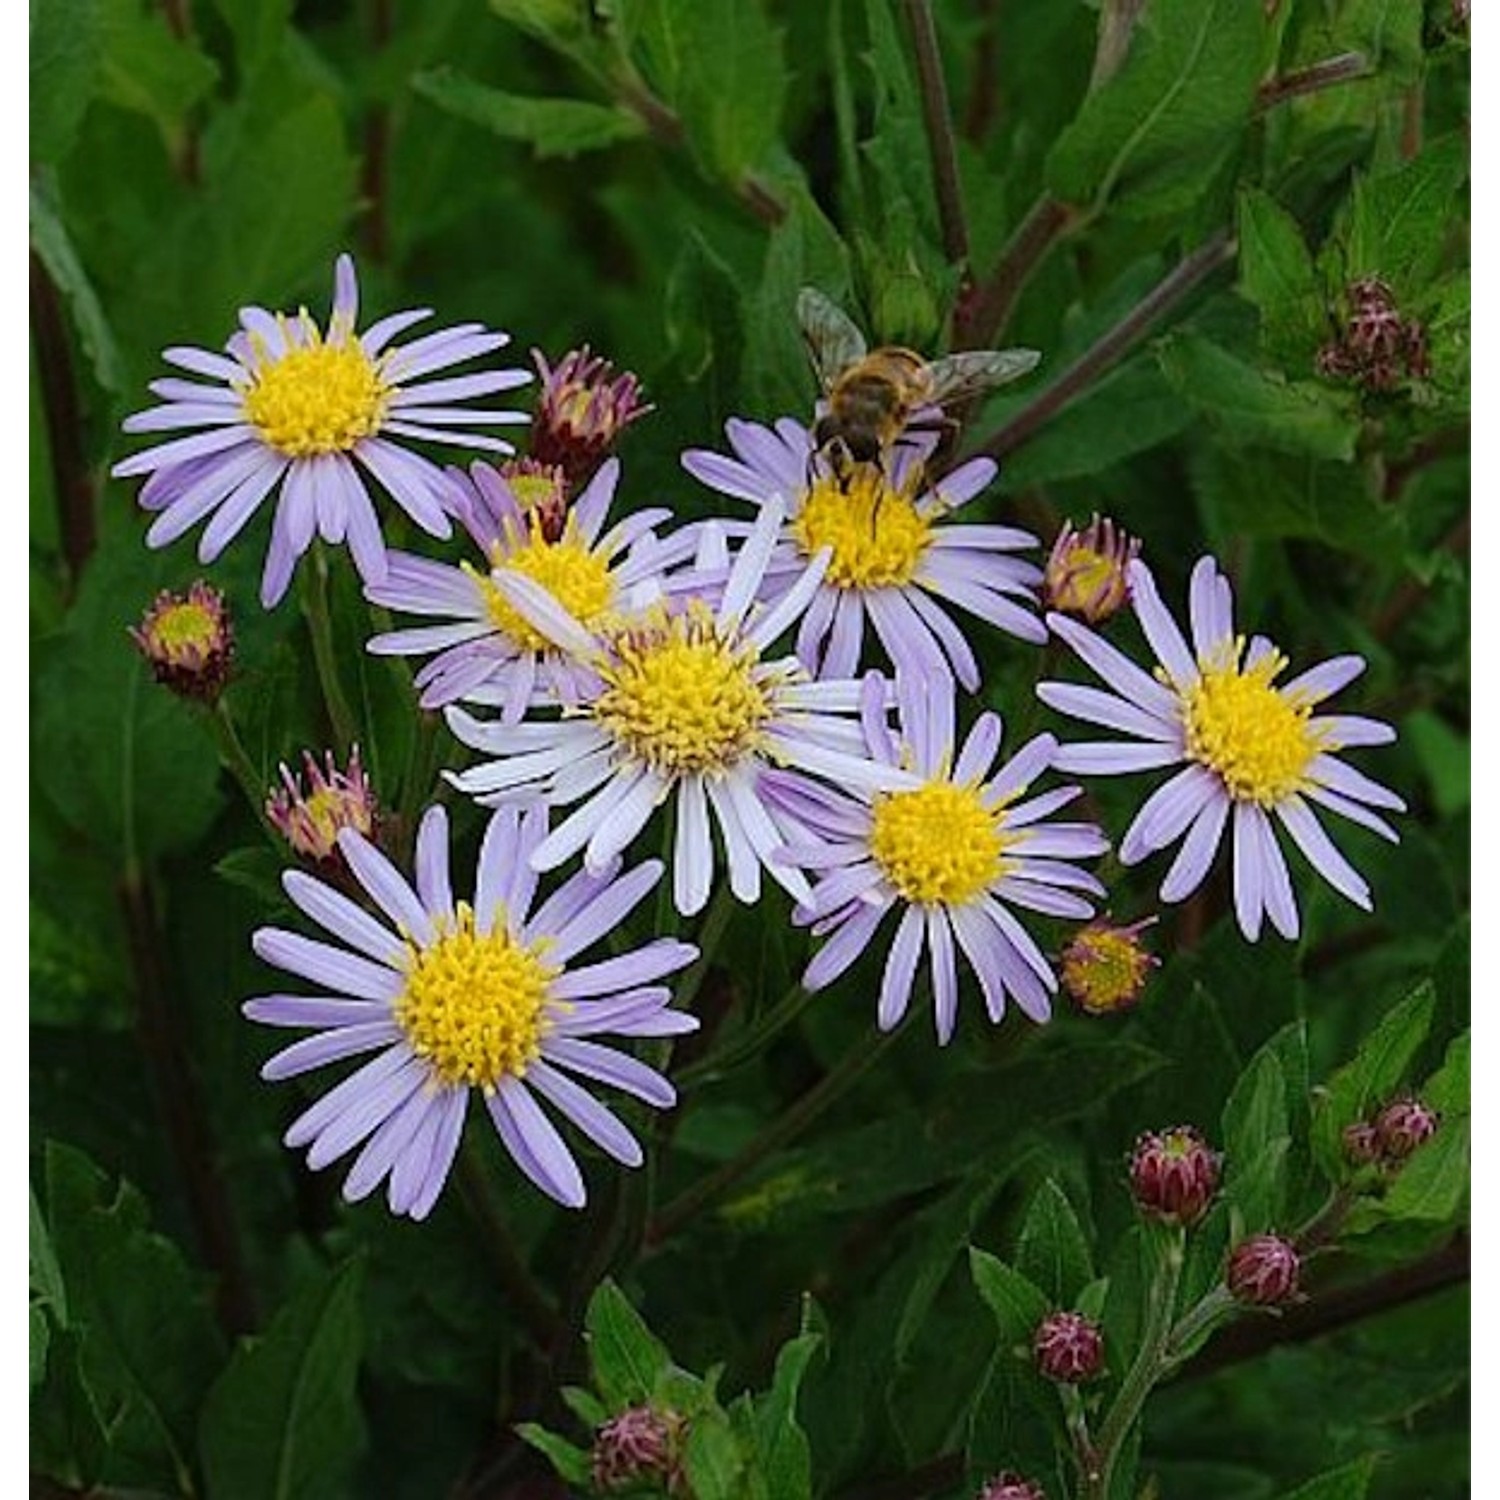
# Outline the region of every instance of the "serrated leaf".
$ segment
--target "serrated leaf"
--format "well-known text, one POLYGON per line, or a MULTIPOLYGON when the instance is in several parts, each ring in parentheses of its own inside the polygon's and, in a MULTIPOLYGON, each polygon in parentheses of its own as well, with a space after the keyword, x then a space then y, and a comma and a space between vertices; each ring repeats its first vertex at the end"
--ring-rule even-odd
POLYGON ((458 70, 446 66, 418 73, 412 80, 414 90, 445 110, 504 138, 530 144, 539 158, 567 158, 645 136, 646 130, 639 117, 619 107, 576 99, 521 96, 489 87, 458 70))
POLYGON ((70 150, 97 83, 102 49, 100 0, 29 0, 29 147, 32 160, 47 163, 59 161, 70 150))
POLYGON ((1321 289, 1311 253, 1296 219, 1264 191, 1248 186, 1240 194, 1237 225, 1241 293, 1260 310, 1263 348, 1285 369, 1299 371, 1310 369, 1317 349, 1329 334, 1321 289))
POLYGON ((585 1322, 591 1368, 595 1385, 611 1410, 650 1399, 659 1377, 672 1363, 668 1350, 652 1333, 612 1279, 606 1278, 596 1289, 589 1301, 585 1322))
POLYGON ((1352 459, 1360 428, 1352 399, 1315 381, 1292 382, 1256 368, 1198 334, 1180 333, 1158 342, 1156 351, 1162 370, 1180 396, 1198 408, 1233 441, 1263 445, 1284 452, 1345 461, 1352 459))
POLYGON ((1088 1242, 1069 1199, 1055 1180, 1049 1178, 1036 1190, 1027 1209, 1017 1241, 1014 1257, 1015 1268, 1043 1291, 1055 1307, 1071 1307, 1078 1292, 1092 1279, 1093 1273, 1088 1242))
POLYGON ((540 1452, 549 1460, 560 1477, 569 1484, 588 1486, 591 1481, 590 1453, 535 1423, 528 1422, 516 1425, 515 1432, 528 1444, 540 1452))
POLYGON ((215 1500, 315 1500, 341 1490, 364 1442, 364 1424, 355 1388, 363 1341, 360 1307, 361 1264, 351 1260, 318 1277, 280 1309, 262 1336, 242 1341, 205 1398, 199 1430, 199 1444, 209 1491, 215 1500))
POLYGON ((1375 1464, 1374 1456, 1365 1456, 1306 1482, 1295 1489, 1284 1493, 1280 1500, 1365 1500, 1375 1464))
POLYGON ((1263 66, 1268 23, 1263 9, 1236 0, 1157 0, 1142 11, 1134 26, 1128 55, 1116 75, 1087 95, 1076 117, 1054 144, 1045 164, 1049 189, 1066 203, 1098 206, 1118 192, 1129 212, 1154 214, 1186 211, 1218 172, 1222 160, 1250 116, 1263 66))

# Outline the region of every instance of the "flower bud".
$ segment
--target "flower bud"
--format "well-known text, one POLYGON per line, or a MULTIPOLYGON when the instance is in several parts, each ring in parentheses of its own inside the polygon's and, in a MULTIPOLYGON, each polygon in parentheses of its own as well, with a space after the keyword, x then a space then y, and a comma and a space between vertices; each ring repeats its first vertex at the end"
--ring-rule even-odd
POLYGON ((1386 1105, 1375 1118, 1374 1129, 1382 1155, 1391 1164, 1401 1163, 1437 1132, 1441 1118, 1416 1098, 1403 1098, 1386 1105))
POLYGON ((1346 1127, 1342 1133, 1342 1142, 1345 1159, 1352 1165, 1363 1166, 1377 1162, 1381 1158, 1382 1149, 1376 1127, 1368 1121, 1358 1121, 1346 1127))
POLYGON ((1140 944, 1139 934, 1156 921, 1154 916, 1120 927, 1105 919, 1095 919, 1079 929, 1060 956, 1061 979, 1066 990, 1081 1010, 1090 1015, 1104 1015, 1127 1009, 1138 1001, 1151 968, 1159 961, 1140 944))
POLYGON ((587 345, 566 354, 554 368, 539 350, 531 351, 542 381, 531 429, 530 455, 538 464, 560 466, 571 490, 586 482, 627 425, 653 409, 641 400, 638 378, 629 372, 616 376, 611 363, 591 353, 587 345))
POLYGON ((1231 1294, 1240 1302, 1249 1305, 1272 1307, 1284 1305, 1297 1295, 1300 1259, 1294 1246, 1287 1240, 1274 1234, 1264 1234, 1249 1238, 1235 1247, 1229 1258, 1226 1281, 1231 1294))
POLYGON ((1077 531, 1070 522, 1065 522, 1053 545, 1044 571, 1043 596, 1047 608, 1079 617, 1094 625, 1117 612, 1129 600, 1128 565, 1139 553, 1140 542, 1114 526, 1109 518, 1101 519, 1096 512, 1086 530, 1077 531))
POLYGON ((131 638, 150 665, 155 679, 178 695, 211 704, 216 702, 227 680, 233 656, 233 631, 225 596, 201 580, 193 583, 185 596, 161 590, 136 627, 128 627, 131 638))
POLYGON ((986 1481, 976 1500, 1047 1500, 1046 1492, 1040 1484, 1030 1481, 1011 1471, 1005 1471, 986 1481))
POLYGON ((638 1485, 645 1481, 657 1481, 670 1496, 686 1495, 686 1479, 679 1456, 688 1423, 675 1411, 640 1404, 628 1408, 599 1426, 595 1433, 591 1456, 591 1476, 595 1489, 607 1493, 638 1485))
POLYGON ((1221 1157, 1209 1147, 1201 1133, 1189 1126, 1179 1126, 1160 1132, 1146 1132, 1138 1138, 1130 1162, 1131 1188, 1141 1210, 1169 1224, 1190 1227, 1203 1217, 1219 1185, 1221 1157))
POLYGON ((1039 1372, 1047 1378, 1063 1384, 1078 1384, 1093 1378, 1101 1371, 1103 1357, 1103 1340, 1099 1326, 1076 1312, 1060 1311, 1048 1315, 1038 1326, 1033 1337, 1033 1350, 1039 1372))
POLYGON ((319 864, 338 865, 337 836, 345 828, 352 828, 368 838, 373 838, 378 816, 376 797, 364 773, 357 746, 352 749, 347 772, 337 770, 331 750, 326 752, 322 768, 309 751, 303 751, 308 790, 304 792, 299 778, 283 763, 279 769, 283 786, 270 791, 265 808, 267 819, 280 831, 296 854, 319 864))

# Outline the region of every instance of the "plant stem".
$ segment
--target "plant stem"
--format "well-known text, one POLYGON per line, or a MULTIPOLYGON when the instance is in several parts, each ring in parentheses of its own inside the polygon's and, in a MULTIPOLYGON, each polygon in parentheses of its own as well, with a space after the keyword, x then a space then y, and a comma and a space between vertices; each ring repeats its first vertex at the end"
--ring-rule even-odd
POLYGON ((1178 1286, 1184 1259, 1184 1233, 1179 1227, 1169 1230, 1170 1238, 1153 1283, 1140 1348, 1101 1427, 1095 1453, 1096 1467, 1084 1470, 1078 1500, 1107 1500, 1111 1492, 1114 1465, 1148 1395, 1162 1372, 1164 1354, 1171 1334, 1178 1286))
MULTIPOLYGON (((391 111, 388 103, 381 101, 370 106, 363 124, 364 147, 361 178, 362 196, 367 207, 361 224, 365 253, 375 262, 385 262, 389 253, 388 197, 388 168, 391 128, 391 111)), ((392 31, 392 0, 372 0, 368 14, 368 39, 371 52, 377 56, 388 44, 392 31)))
POLYGON ((985 347, 1002 336, 1019 297, 1029 279, 1057 242, 1082 221, 1077 211, 1046 193, 1040 195, 1010 237, 990 277, 980 286, 965 312, 955 318, 955 344, 961 348, 985 347))
POLYGON ((340 756, 347 756, 356 736, 356 720, 340 681, 328 597, 329 569, 326 553, 320 541, 314 541, 309 560, 302 570, 302 604, 311 639, 317 673, 331 730, 340 756))
POLYGON ((1220 1319, 1234 1311, 1236 1304, 1232 1295, 1222 1283, 1209 1292, 1177 1322, 1169 1334, 1163 1354, 1163 1373, 1169 1373, 1186 1357, 1183 1350, 1212 1327, 1220 1319))
POLYGON ((980 446, 975 452, 998 458, 1007 456, 1048 423, 1140 341, 1159 318, 1195 290, 1205 279, 1233 258, 1237 244, 1228 230, 1221 230, 1183 260, 1127 314, 1092 345, 1048 388, 980 446))
POLYGON ((1102 0, 1095 57, 1089 87, 1090 94, 1109 81, 1127 57, 1134 26, 1144 5, 1144 0, 1102 0))
POLYGON ((816 997, 817 992, 805 990, 799 982, 794 982, 774 1003, 749 1024, 722 1049, 679 1071, 675 1080, 681 1089, 690 1089, 701 1084, 718 1081, 760 1052, 764 1045, 791 1025, 816 997))
POLYGON ((482 1231, 498 1279, 537 1348, 545 1352, 562 1331, 561 1320, 528 1269, 512 1236, 479 1158, 477 1141, 471 1136, 461 1148, 457 1165, 460 1188, 471 1213, 482 1231))
POLYGON ((977 145, 984 139, 997 108, 998 76, 998 15, 1000 0, 978 0, 983 29, 973 51, 973 71, 968 105, 962 127, 964 137, 977 145))
POLYGON ((669 1202, 646 1227, 643 1243, 646 1248, 657 1247, 688 1223, 705 1205, 746 1176, 764 1158, 793 1139, 840 1099, 886 1051, 900 1029, 888 1033, 866 1032, 860 1043, 848 1051, 832 1071, 769 1125, 739 1154, 669 1202))
POLYGON ((205 715, 217 747, 221 763, 233 775, 258 823, 278 853, 285 854, 285 841, 267 816, 265 809, 268 789, 245 748, 222 697, 205 715))
POLYGON ((902 0, 912 35, 923 116, 929 147, 945 253, 950 264, 966 267, 969 259, 969 238, 961 191, 949 100, 930 0, 902 0))
POLYGON ((1290 99, 1363 77, 1370 74, 1368 59, 1358 51, 1338 55, 1268 80, 1257 89, 1255 108, 1258 114, 1290 99))

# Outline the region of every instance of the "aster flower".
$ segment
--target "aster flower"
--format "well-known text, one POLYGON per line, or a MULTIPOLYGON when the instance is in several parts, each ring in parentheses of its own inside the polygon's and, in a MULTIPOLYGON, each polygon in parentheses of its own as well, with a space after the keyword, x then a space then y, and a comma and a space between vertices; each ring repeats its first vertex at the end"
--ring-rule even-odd
POLYGON ((671 517, 661 508, 637 511, 604 532, 620 471, 618 460, 608 460, 568 511, 558 534, 548 537, 543 510, 525 505, 514 484, 487 463, 475 463, 468 478, 452 469, 453 507, 487 560, 482 570, 467 562, 454 566, 400 552, 390 552, 386 581, 366 587, 370 600, 401 612, 444 618, 446 623, 379 634, 367 643, 371 653, 393 655, 437 654, 414 677, 423 708, 437 708, 467 697, 502 705, 504 722, 518 721, 537 691, 571 704, 584 688, 584 669, 513 604, 496 581, 501 569, 517 573, 544 588, 587 630, 619 614, 629 593, 687 555, 694 540, 684 533, 659 542, 652 529, 671 517))
POLYGON ((539 349, 531 351, 541 380, 530 440, 531 457, 542 463, 561 467, 571 487, 585 482, 614 445, 626 426, 655 409, 641 400, 639 380, 629 372, 616 376, 613 365, 584 346, 565 355, 553 368, 539 349))
POLYGON ((910 766, 915 784, 871 793, 857 786, 835 792, 790 775, 768 778, 767 795, 814 834, 811 841, 789 845, 783 857, 825 874, 799 917, 827 939, 802 976, 805 988, 819 990, 844 973, 870 945, 888 912, 900 910, 879 993, 878 1025, 889 1031, 906 1013, 923 948, 929 948, 938 1041, 946 1045, 955 1030, 958 994, 955 940, 978 977, 991 1020, 1002 1019, 1007 991, 1032 1020, 1046 1021, 1057 979, 1045 955, 1011 910, 1015 906, 1064 917, 1089 917, 1093 908, 1079 893, 1104 894, 1096 878, 1068 862, 1104 853, 1108 843, 1093 824, 1044 821, 1081 793, 1068 785, 1018 801, 1052 761, 1057 741, 1049 734, 1038 735, 995 770, 1003 731, 998 714, 981 714, 955 757, 954 697, 950 682, 904 683, 899 695, 901 740, 889 732, 878 675, 865 678, 862 718, 869 753, 879 764, 910 766))
POLYGON ((828 677, 851 677, 860 667, 867 618, 897 671, 952 675, 969 691, 977 691, 981 676, 972 649, 944 605, 954 605, 1023 640, 1042 644, 1047 633, 1031 609, 1042 570, 1010 553, 1040 546, 1036 538, 1021 529, 996 525, 944 525, 943 517, 980 494, 998 471, 992 459, 977 458, 960 465, 936 484, 927 484, 925 464, 936 442, 935 435, 910 436, 897 447, 889 478, 876 464, 862 464, 842 479, 818 456, 809 430, 785 417, 773 429, 732 418, 725 427, 733 458, 703 449, 684 452, 683 467, 711 489, 762 506, 777 498, 787 506, 786 528, 767 568, 764 597, 776 601, 820 549, 830 549, 830 563, 802 618, 795 650, 809 670, 828 677))
MULTIPOLYGON (((769 610, 753 606, 783 519, 780 501, 771 500, 735 558, 716 610, 700 599, 658 601, 641 615, 590 630, 533 580, 506 568, 492 574, 502 592, 541 632, 587 667, 589 678, 571 712, 558 719, 486 724, 454 706, 447 710, 449 726, 462 742, 497 757, 450 779, 463 791, 492 805, 528 791, 562 805, 581 803, 531 854, 536 869, 551 869, 581 850, 591 870, 626 849, 661 803, 675 803, 674 900, 681 914, 698 912, 708 899, 713 873, 711 814, 726 849, 731 890, 743 903, 758 901, 763 868, 799 901, 812 894, 801 872, 773 861, 787 825, 760 800, 758 777, 771 764, 789 765, 870 791, 911 781, 909 773, 868 760, 857 725, 843 716, 856 709, 861 685, 852 681, 809 681, 794 659, 763 657, 817 587, 827 558, 821 555, 769 610)), ((711 525, 701 531, 698 564, 708 569, 724 546, 723 536, 711 525)))
POLYGON ((373 838, 379 818, 378 801, 361 764, 359 746, 352 748, 347 771, 338 769, 331 750, 326 750, 322 768, 309 750, 303 752, 307 789, 283 761, 279 768, 282 785, 271 789, 265 804, 266 819, 281 833, 295 853, 319 865, 339 867, 339 834, 347 827, 366 838, 373 838))
POLYGON ((423 530, 442 539, 452 532, 444 504, 446 482, 437 466, 394 439, 416 439, 510 453, 511 444, 466 428, 526 421, 523 413, 470 407, 463 402, 525 384, 532 376, 524 369, 498 369, 422 383, 430 374, 493 352, 508 343, 508 335, 465 323, 395 346, 396 336, 432 314, 428 308, 391 313, 357 336, 358 286, 353 261, 346 253, 336 261, 333 311, 325 334, 304 307, 294 318, 246 307, 222 354, 185 346, 165 349, 165 361, 215 384, 169 377, 150 384, 164 403, 127 417, 123 430, 133 433, 198 430, 133 455, 113 466, 114 477, 150 474, 139 496, 142 507, 158 513, 147 534, 148 546, 164 547, 212 513, 197 550, 204 564, 215 560, 272 492, 280 488, 261 585, 261 602, 269 609, 284 596, 297 560, 318 533, 328 543, 346 542, 366 583, 384 580, 386 564, 379 526, 362 467, 423 530))
POLYGON ((233 627, 224 595, 200 580, 193 583, 185 596, 161 590, 136 627, 128 627, 131 638, 152 669, 154 679, 178 695, 213 705, 218 699, 228 679, 234 652, 233 627))
POLYGON ((1265 638, 1234 635, 1231 585, 1208 556, 1193 569, 1189 592, 1192 650, 1163 604, 1149 569, 1138 560, 1130 566, 1132 606, 1161 667, 1151 676, 1083 625, 1054 614, 1047 623, 1114 691, 1053 682, 1038 684, 1038 696, 1057 711, 1130 734, 1134 739, 1063 745, 1056 766, 1070 772, 1103 775, 1183 766, 1146 800, 1119 846, 1120 861, 1129 866, 1183 838, 1182 845, 1159 890, 1163 902, 1180 902, 1198 887, 1209 871, 1226 825, 1232 821, 1234 904, 1239 927, 1250 942, 1258 939, 1264 917, 1289 940, 1299 933, 1299 918, 1286 861, 1275 835, 1273 817, 1330 886, 1365 910, 1372 908, 1369 887, 1324 832, 1312 803, 1355 821, 1394 842, 1397 835, 1373 809, 1405 810, 1401 798, 1339 759, 1336 751, 1393 741, 1391 726, 1362 716, 1314 716, 1316 706, 1358 676, 1366 663, 1356 655, 1334 657, 1277 686, 1288 660, 1265 638))
POLYGON ((307 874, 287 871, 282 884, 296 907, 346 948, 273 927, 256 931, 252 946, 263 960, 319 987, 317 996, 278 994, 246 1001, 242 1010, 254 1022, 313 1032, 277 1053, 261 1069, 268 1081, 292 1077, 348 1057, 377 1053, 295 1119, 284 1138, 289 1147, 308 1147, 308 1164, 316 1170, 362 1146, 343 1185, 345 1199, 358 1201, 386 1180, 391 1211, 420 1219, 430 1212, 445 1182, 462 1133, 470 1092, 476 1088, 508 1154, 537 1187, 566 1207, 582 1207, 586 1191, 575 1156, 541 1106, 543 1100, 607 1154, 627 1167, 641 1164, 641 1148, 621 1121, 570 1075, 605 1083, 661 1109, 676 1099, 670 1083, 646 1064, 591 1037, 662 1037, 695 1030, 695 1018, 669 1010, 670 992, 656 981, 693 961, 697 951, 691 944, 662 939, 590 965, 571 962, 619 925, 660 879, 661 863, 650 860, 622 875, 616 862, 596 874, 579 872, 538 905, 528 855, 546 834, 547 810, 535 805, 495 813, 480 849, 474 903, 452 899, 446 813, 430 807, 417 832, 415 887, 367 840, 349 829, 339 835, 339 848, 380 919, 307 874))
POLYGON ((1048 608, 1080 617, 1095 625, 1118 611, 1128 601, 1129 589, 1126 569, 1139 552, 1141 542, 1116 527, 1110 518, 1102 519, 1096 513, 1082 532, 1066 521, 1054 541, 1045 569, 1043 599, 1048 608))

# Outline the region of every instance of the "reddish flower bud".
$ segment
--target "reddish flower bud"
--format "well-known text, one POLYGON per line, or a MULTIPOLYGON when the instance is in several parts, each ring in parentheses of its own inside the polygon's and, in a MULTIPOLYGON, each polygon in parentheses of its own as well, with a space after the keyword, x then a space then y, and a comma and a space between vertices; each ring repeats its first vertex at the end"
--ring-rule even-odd
POLYGON ((976 1500, 1047 1500, 1046 1492, 1040 1484, 1030 1481, 1011 1471, 1005 1471, 986 1481, 976 1500))
POLYGON ((568 354, 553 368, 539 350, 531 351, 542 381, 532 425, 530 445, 531 457, 542 465, 559 465, 572 489, 587 481, 627 425, 653 409, 641 400, 638 377, 627 372, 616 377, 611 363, 591 353, 587 345, 568 354))
POLYGON ((1367 1121, 1359 1121, 1346 1127, 1342 1133, 1342 1141, 1345 1158, 1350 1163, 1357 1166, 1369 1165, 1379 1160, 1382 1154, 1378 1133, 1374 1125, 1367 1121))
POLYGON ((1297 1296, 1300 1259, 1294 1246, 1287 1240, 1274 1234, 1263 1234, 1247 1239, 1235 1247, 1229 1258, 1226 1279, 1229 1290, 1237 1300, 1248 1305, 1273 1307, 1285 1304, 1297 1296))
POLYGON ((1039 1371, 1047 1378, 1063 1384, 1079 1384, 1099 1374, 1103 1360, 1103 1340, 1099 1326, 1076 1312, 1059 1311, 1048 1315, 1038 1326, 1033 1337, 1033 1350, 1039 1371))
POLYGON ((673 1410, 643 1405, 629 1407, 597 1428, 591 1454, 592 1483, 598 1491, 611 1492, 655 1480, 672 1496, 686 1495, 686 1480, 681 1461, 681 1449, 688 1423, 673 1410))
POLYGON ((299 778, 283 763, 279 769, 284 787, 271 790, 265 806, 266 817, 282 833, 296 854, 327 867, 340 864, 336 837, 346 826, 369 838, 374 836, 378 813, 375 795, 364 773, 357 746, 352 750, 347 772, 337 770, 331 751, 325 752, 324 767, 320 767, 311 752, 303 751, 308 787, 304 794, 299 778))
POLYGON ((1078 930, 1060 956, 1061 977, 1065 989, 1082 1011, 1093 1016, 1113 1013, 1132 1007, 1139 999, 1149 972, 1159 962, 1139 941, 1140 934, 1157 920, 1154 915, 1123 927, 1102 918, 1091 921, 1078 930))
POLYGON ((1116 529, 1113 522, 1094 514, 1088 527, 1080 532, 1067 521, 1057 536, 1046 564, 1043 587, 1045 606, 1096 624, 1118 611, 1129 600, 1128 565, 1139 553, 1140 541, 1116 529))
POLYGON ((201 580, 193 583, 185 596, 162 590, 145 612, 138 627, 127 627, 132 640, 150 665, 155 679, 180 696, 214 704, 227 681, 233 656, 233 629, 224 595, 201 580))
POLYGON ((1437 1132, 1441 1118, 1416 1098, 1403 1098, 1388 1104, 1375 1119, 1374 1128, 1381 1152, 1389 1163, 1401 1163, 1437 1132))
POLYGON ((1144 1132, 1137 1141, 1130 1161, 1130 1180, 1136 1202, 1143 1211, 1171 1224, 1189 1227, 1201 1219, 1219 1186, 1221 1157, 1209 1147, 1201 1133, 1189 1126, 1180 1126, 1161 1132, 1144 1132))

